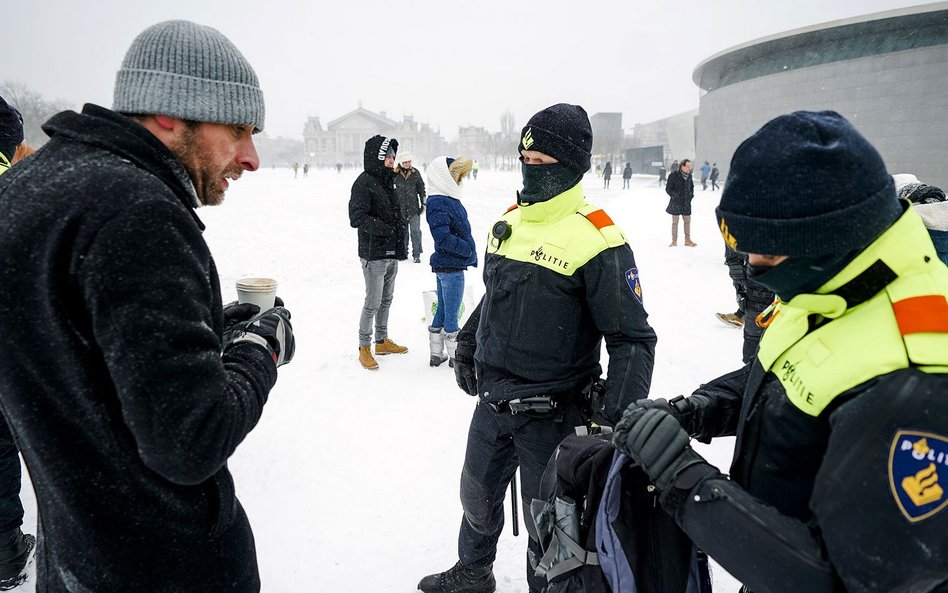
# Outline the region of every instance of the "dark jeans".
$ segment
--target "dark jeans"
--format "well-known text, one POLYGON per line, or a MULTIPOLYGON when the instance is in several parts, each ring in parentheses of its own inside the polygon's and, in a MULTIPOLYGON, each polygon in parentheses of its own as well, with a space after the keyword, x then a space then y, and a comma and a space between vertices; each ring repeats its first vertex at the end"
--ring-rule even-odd
MULTIPOLYGON (((575 427, 583 424, 578 408, 572 405, 567 406, 558 414, 539 418, 499 411, 479 402, 472 417, 460 487, 461 501, 464 512, 460 528, 458 548, 460 562, 465 565, 484 566, 494 563, 498 540, 504 525, 504 501, 509 484, 519 465, 522 516, 529 532, 535 532, 529 512, 530 501, 538 496, 541 478, 547 463, 561 441, 575 431, 575 427)), ((538 554, 537 544, 531 539, 528 544, 527 578, 531 592, 539 592, 545 584, 543 579, 535 576, 529 562, 529 554, 538 554)))
POLYGON ((0 533, 21 526, 24 512, 19 496, 21 484, 21 466, 18 451, 7 423, 4 418, 0 417, 0 533))
POLYGON ((462 270, 455 272, 436 272, 437 292, 437 306, 432 323, 433 328, 443 328, 446 333, 458 332, 459 326, 459 311, 464 289, 464 274, 462 270))
POLYGON ((408 218, 410 232, 409 233, 405 240, 406 244, 406 250, 410 238, 413 258, 418 258, 422 252, 422 236, 420 224, 420 215, 415 215, 408 218))

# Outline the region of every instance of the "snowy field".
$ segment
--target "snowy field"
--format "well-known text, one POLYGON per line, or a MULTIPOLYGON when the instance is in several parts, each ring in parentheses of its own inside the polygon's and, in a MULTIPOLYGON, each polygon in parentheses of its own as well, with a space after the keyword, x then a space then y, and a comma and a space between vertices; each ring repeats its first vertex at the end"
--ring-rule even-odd
MULTIPOLYGON (((354 592, 359 593, 412 592, 423 575, 449 568, 457 559, 456 544, 461 512, 458 487, 468 425, 476 401, 459 390, 447 365, 430 369, 422 292, 434 289, 435 281, 427 262, 433 248, 425 226, 423 263, 401 262, 389 326, 390 337, 411 349, 407 355, 379 357, 379 371, 363 371, 357 360, 357 330, 364 292, 355 231, 348 224, 347 202, 356 171, 311 171, 308 178, 294 178, 291 170, 265 170, 247 175, 230 189, 222 206, 198 210, 220 273, 225 302, 234 299, 234 280, 245 275, 277 278, 280 294, 292 312, 297 341, 296 359, 283 368, 258 426, 238 449, 230 464, 239 496, 254 530, 264 593, 354 592)), ((652 176, 634 176, 631 190, 621 190, 622 178, 614 176, 609 190, 591 173, 584 180, 587 198, 604 209, 625 232, 637 258, 650 323, 659 335, 651 396, 664 397, 690 393, 699 383, 740 367, 741 331, 720 324, 713 313, 734 311, 734 297, 713 212, 721 194, 696 188, 692 237, 699 246, 670 248, 670 217, 664 211, 668 198, 652 176)), ((514 201, 520 175, 482 170, 477 181, 468 181, 464 198, 482 260, 488 227, 514 201)), ((514 538, 508 524, 501 539, 495 569, 499 592, 527 593, 524 565, 526 533, 514 538)), ((695 444, 712 462, 727 470, 734 439, 723 439, 710 446, 695 444)), ((484 292, 480 267, 466 273, 468 311, 484 292)), ((35 533, 35 501, 26 480, 22 499, 27 510, 24 529, 35 533)), ((717 591, 737 591, 737 582, 718 567, 714 575, 717 591)), ((33 575, 17 592, 35 591, 33 575)))

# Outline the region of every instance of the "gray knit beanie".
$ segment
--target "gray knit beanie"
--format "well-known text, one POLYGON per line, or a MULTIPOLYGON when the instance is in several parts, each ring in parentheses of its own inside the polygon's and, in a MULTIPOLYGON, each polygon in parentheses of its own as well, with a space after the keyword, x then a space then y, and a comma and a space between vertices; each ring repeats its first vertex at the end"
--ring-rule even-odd
POLYGON ((113 108, 116 112, 134 114, 162 114, 201 122, 254 125, 254 133, 264 129, 265 110, 263 95, 255 72, 237 48, 221 33, 213 28, 182 20, 172 20, 151 26, 138 35, 129 49, 116 77, 113 108))

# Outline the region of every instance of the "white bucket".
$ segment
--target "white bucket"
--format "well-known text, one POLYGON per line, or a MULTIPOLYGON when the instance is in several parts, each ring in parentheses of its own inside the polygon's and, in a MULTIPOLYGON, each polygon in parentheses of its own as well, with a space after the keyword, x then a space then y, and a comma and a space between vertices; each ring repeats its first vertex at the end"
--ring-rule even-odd
POLYGON ((437 309, 437 292, 433 290, 422 291, 425 318, 424 318, 428 327, 431 327, 435 313, 437 309))
MULTIPOLYGON (((424 318, 428 327, 431 327, 438 307, 437 294, 435 290, 422 291, 425 317, 424 318)), ((465 305, 463 297, 458 313, 459 324, 463 319, 463 314, 465 310, 465 305)))

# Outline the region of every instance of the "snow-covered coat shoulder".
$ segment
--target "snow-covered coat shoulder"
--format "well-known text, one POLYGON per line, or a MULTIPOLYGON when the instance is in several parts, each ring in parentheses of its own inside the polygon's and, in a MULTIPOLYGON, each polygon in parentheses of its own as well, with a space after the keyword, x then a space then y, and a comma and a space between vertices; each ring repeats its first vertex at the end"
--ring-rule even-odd
POLYGON ((431 268, 461 270, 477 265, 476 248, 466 210, 460 200, 463 193, 463 182, 459 184, 455 182, 449 171, 446 157, 438 157, 430 162, 427 172, 429 196, 426 208, 426 218, 435 246, 435 250, 430 259, 431 268))

